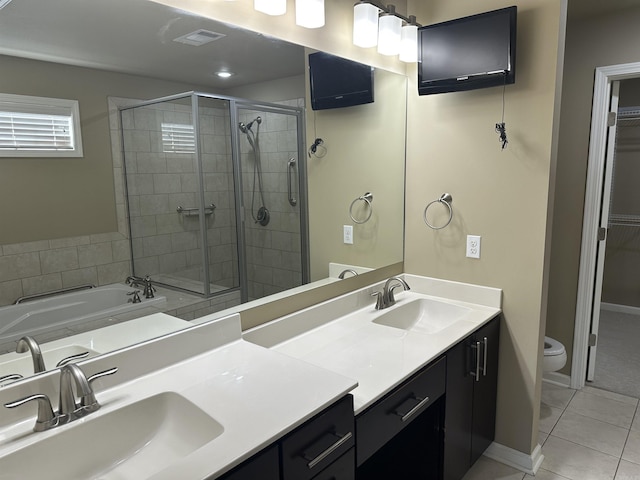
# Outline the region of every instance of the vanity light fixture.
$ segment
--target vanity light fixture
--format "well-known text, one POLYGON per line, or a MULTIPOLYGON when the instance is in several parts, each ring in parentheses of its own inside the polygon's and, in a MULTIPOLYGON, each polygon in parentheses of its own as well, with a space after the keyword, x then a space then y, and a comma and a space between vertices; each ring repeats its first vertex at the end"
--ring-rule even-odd
POLYGON ((325 19, 324 0, 296 0, 295 6, 296 20, 296 25, 308 28, 319 28, 325 25, 325 19))
POLYGON ((400 47, 402 24, 402 19, 395 15, 395 8, 393 5, 389 5, 390 11, 381 13, 378 20, 378 42, 377 49, 380 54, 389 56, 398 55, 400 52, 400 47))
POLYGON ((263 13, 274 16, 282 15, 286 13, 287 0, 254 0, 254 9, 263 13))
POLYGON ((354 45, 367 48, 378 45, 378 52, 385 55, 399 55, 400 60, 406 62, 417 62, 417 30, 421 25, 416 22, 416 17, 412 15, 406 17, 396 12, 394 5, 384 5, 374 0, 362 0, 354 5, 353 41, 354 45))

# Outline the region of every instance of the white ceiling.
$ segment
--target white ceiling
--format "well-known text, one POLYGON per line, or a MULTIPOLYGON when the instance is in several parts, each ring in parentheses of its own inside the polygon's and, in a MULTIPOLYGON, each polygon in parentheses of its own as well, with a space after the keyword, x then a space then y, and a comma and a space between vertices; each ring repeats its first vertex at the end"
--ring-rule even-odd
POLYGON ((197 85, 224 88, 302 74, 304 66, 304 52, 301 47, 270 38, 254 32, 223 24, 146 0, 13 0, 0 11, 0 54, 92 67, 177 81, 184 81, 197 85), (199 47, 176 43, 173 39, 200 29, 204 29, 225 34, 225 37, 199 47), (228 70, 237 74, 225 81, 213 75, 217 70, 228 70))

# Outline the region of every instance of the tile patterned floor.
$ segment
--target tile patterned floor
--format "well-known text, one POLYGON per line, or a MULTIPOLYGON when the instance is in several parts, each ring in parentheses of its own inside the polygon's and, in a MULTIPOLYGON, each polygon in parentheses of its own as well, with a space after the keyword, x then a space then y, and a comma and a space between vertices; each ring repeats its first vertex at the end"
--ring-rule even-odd
POLYGON ((513 468, 482 457, 462 480, 640 480, 640 414, 638 407, 638 399, 590 387, 577 391, 545 383, 543 387, 539 431, 539 439, 545 458, 535 477, 523 473, 513 468))

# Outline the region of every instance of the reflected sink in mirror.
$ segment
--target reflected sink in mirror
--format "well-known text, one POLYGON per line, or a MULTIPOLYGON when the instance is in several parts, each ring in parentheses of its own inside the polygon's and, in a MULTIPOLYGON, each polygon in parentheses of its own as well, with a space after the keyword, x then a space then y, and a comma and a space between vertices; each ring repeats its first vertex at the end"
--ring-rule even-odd
MULTIPOLYGON (((84 360, 98 355, 104 352, 99 352, 81 345, 75 345, 70 345, 48 350, 42 346, 42 354, 45 365, 48 370, 55 368, 60 361, 67 358, 87 352, 89 354, 78 360, 84 360)), ((24 377, 31 376, 34 372, 34 368, 31 354, 28 352, 21 354, 10 354, 0 356, 0 359, 9 358, 4 361, 0 361, 0 371, 3 374, 18 374, 24 377)))
POLYGON ((471 310, 470 308, 436 300, 427 298, 412 299, 405 303, 399 304, 376 317, 373 321, 373 323, 424 334, 435 334, 448 327, 460 320, 471 310))
POLYGON ((224 427, 183 396, 170 392, 165 392, 112 411, 61 428, 60 432, 30 445, 0 459, 3 479, 46 478, 50 480, 85 479, 91 478, 129 480, 148 478, 168 467, 224 433, 224 427))

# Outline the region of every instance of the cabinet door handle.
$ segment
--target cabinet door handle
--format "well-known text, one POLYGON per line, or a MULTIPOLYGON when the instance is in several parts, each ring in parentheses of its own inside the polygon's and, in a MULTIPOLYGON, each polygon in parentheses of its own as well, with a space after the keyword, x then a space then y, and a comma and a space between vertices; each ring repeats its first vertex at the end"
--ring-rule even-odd
POLYGON ((483 377, 487 375, 487 366, 488 346, 488 338, 484 337, 483 341, 484 345, 483 360, 483 365, 482 369, 483 373, 483 377))
POLYGON ((345 435, 333 434, 339 437, 337 441, 311 460, 303 453, 302 457, 309 461, 308 466, 309 469, 312 469, 335 451, 352 438, 353 435, 352 432, 347 432, 345 435))
POLYGON ((475 381, 478 382, 480 381, 480 368, 481 370, 480 361, 480 354, 481 342, 476 340, 475 345, 471 345, 471 348, 475 350, 475 362, 476 360, 475 371, 471 371, 471 375, 475 377, 475 381))
POLYGON ((410 410, 406 414, 402 414, 396 411, 394 413, 401 417, 401 422, 405 422, 408 420, 426 405, 430 400, 428 396, 424 398, 413 396, 411 397, 420 402, 417 404, 410 410))

